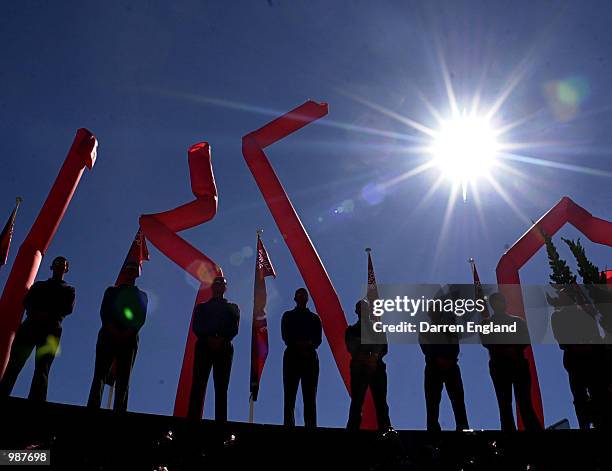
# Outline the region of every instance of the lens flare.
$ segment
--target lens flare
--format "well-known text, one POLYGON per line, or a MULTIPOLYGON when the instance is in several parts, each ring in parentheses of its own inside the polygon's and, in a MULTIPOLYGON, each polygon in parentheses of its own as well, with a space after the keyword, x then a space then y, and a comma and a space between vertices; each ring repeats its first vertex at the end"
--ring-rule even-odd
POLYGON ((377 205, 382 202, 385 198, 385 190, 384 186, 378 183, 369 183, 361 190, 361 197, 371 206, 377 205))
POLYGON ((59 338, 53 335, 48 335, 45 343, 41 347, 36 350, 36 357, 38 358, 42 357, 46 355, 59 356, 60 350, 59 338))
POLYGON ((125 307, 123 311, 124 317, 129 321, 133 320, 134 318, 134 314, 132 310, 128 307, 125 307))
POLYGON ((578 115, 581 106, 589 96, 590 92, 590 85, 586 78, 578 76, 574 76, 561 80, 548 82, 544 88, 548 101, 550 109, 557 120, 561 122, 566 122, 572 120, 578 115))

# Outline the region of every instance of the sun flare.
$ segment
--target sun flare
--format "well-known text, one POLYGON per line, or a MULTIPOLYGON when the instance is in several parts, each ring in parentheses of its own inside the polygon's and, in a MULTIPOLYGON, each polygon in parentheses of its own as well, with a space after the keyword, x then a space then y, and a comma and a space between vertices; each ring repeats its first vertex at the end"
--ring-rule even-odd
POLYGON ((435 132, 430 150, 433 162, 451 182, 462 185, 464 200, 466 196, 466 190, 468 183, 473 184, 478 177, 486 176, 494 163, 499 148, 496 138, 497 134, 486 118, 464 114, 450 120, 442 122, 439 130, 435 132))

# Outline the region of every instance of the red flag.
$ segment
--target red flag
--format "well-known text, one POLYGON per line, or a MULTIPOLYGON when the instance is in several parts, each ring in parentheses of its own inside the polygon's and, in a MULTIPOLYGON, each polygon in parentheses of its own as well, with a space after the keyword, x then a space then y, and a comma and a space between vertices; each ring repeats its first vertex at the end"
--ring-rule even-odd
POLYGON ((607 284, 612 284, 612 270, 607 270, 603 272, 603 274, 607 282, 607 284))
POLYGON ((368 266, 367 289, 367 294, 366 296, 369 301, 372 302, 377 299, 379 299, 379 294, 374 270, 371 255, 371 249, 366 247, 366 251, 368 255, 368 266))
POLYGON ((8 259, 9 251, 14 229, 14 225, 18 208, 22 200, 19 196, 16 199, 16 205, 12 212, 3 229, 0 235, 0 267, 6 264, 8 259))
POLYGON ((270 276, 276 277, 274 269, 271 263, 258 231, 257 238, 257 247, 254 288, 254 300, 252 329, 251 352, 250 391, 253 402, 257 400, 260 381, 262 373, 269 350, 268 340, 267 321, 265 309, 267 300, 267 293, 265 281, 265 277, 270 276))
MULTIPOLYGON (((475 299, 485 299, 484 293, 479 277, 474 259, 470 258, 469 262, 470 262, 472 269, 473 278, 475 289, 475 299)), ((490 316, 487 304, 485 301, 484 306, 484 310, 482 313, 484 319, 488 319, 490 316)))
POLYGON ((142 261, 149 261, 149 253, 145 238, 140 227, 124 261, 120 272, 116 281, 115 285, 118 286, 124 282, 124 271, 125 265, 129 262, 137 263, 142 271, 142 261))

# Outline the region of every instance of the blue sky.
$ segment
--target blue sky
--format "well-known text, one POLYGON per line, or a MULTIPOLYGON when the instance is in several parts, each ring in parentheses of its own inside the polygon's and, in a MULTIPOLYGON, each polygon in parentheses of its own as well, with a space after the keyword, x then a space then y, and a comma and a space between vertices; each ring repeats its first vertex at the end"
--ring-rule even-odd
MULTIPOLYGON (((444 117, 450 110, 441 67, 443 59, 460 107, 468 107, 476 91, 481 89, 483 110, 490 106, 520 70, 520 79, 493 119, 501 126, 526 119, 502 136, 505 142, 527 144, 520 155, 606 171, 607 177, 518 162, 507 163, 523 175, 495 168, 493 175, 525 218, 538 218, 565 194, 597 216, 612 220, 609 200, 612 109, 610 6, 605 2, 498 1, 374 2, 256 0, 237 2, 15 2, 0 6, 0 178, 0 218, 8 217, 16 195, 23 196, 8 266, 0 269, 2 287, 18 247, 35 218, 79 126, 91 129, 99 140, 98 159, 92 172, 86 171, 40 271, 39 279, 47 277, 50 258, 62 253, 71 261, 68 279, 78 289, 75 313, 65 320, 61 356, 55 360, 50 379, 49 400, 84 405, 92 377, 99 308, 104 289, 113 282, 135 232, 139 215, 168 209, 190 200, 186 149, 195 142, 210 141, 219 196, 219 212, 213 221, 182 233, 185 238, 222 265, 229 281, 228 297, 242 306, 242 319, 230 385, 229 420, 247 420, 255 230, 260 227, 279 278, 268 282, 270 350, 255 416, 262 423, 282 422, 280 315, 292 306, 293 291, 304 284, 241 155, 241 136, 272 119, 266 110, 284 112, 310 99, 329 103, 330 115, 266 151, 329 272, 349 320, 366 278, 365 246, 372 247, 378 280, 389 283, 471 283, 468 257, 476 258, 482 282, 495 282, 494 270, 506 244, 512 244, 528 227, 488 182, 479 182, 481 221, 474 196, 455 202, 447 232, 441 237, 450 186, 446 181, 420 206, 439 174, 435 169, 389 185, 373 199, 364 187, 385 184, 423 162, 423 154, 410 149, 423 134, 363 103, 363 99, 434 128, 437 123, 419 96, 423 95, 444 117), (363 128, 389 131, 390 135, 364 132, 363 128)), ((131 382, 130 410, 150 413, 171 414, 188 325, 197 288, 184 272, 150 245, 151 261, 146 264, 139 285, 149 293, 150 309, 131 382)), ((424 428, 423 359, 418 346, 395 345, 388 354, 389 396, 392 420, 397 428, 424 428)), ((460 357, 470 424, 476 428, 498 428, 498 414, 483 347, 465 346, 460 357)), ((559 348, 553 345, 535 347, 547 424, 567 416, 576 424, 559 348)), ((320 349, 319 422, 325 426, 345 426, 349 400, 325 341, 320 349)), ((548 266, 541 252, 520 272, 524 283, 547 283, 548 266)), ((589 255, 599 266, 611 265, 609 249, 586 242, 589 255)), ((20 375, 14 394, 27 396, 33 361, 20 375)), ((442 427, 454 426, 446 397, 441 416, 442 427)), ((565 227, 559 235, 577 237, 577 231, 565 227)), ((210 393, 205 416, 214 410, 210 393)))

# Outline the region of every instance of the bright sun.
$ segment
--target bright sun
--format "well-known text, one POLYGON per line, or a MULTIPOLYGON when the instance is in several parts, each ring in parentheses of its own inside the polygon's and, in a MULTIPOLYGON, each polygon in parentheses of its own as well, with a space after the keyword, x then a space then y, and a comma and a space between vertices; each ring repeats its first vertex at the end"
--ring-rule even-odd
POLYGON ((486 175, 494 162, 498 149, 498 145, 496 141, 496 132, 492 129, 488 120, 477 116, 462 115, 447 121, 443 121, 440 128, 435 134, 434 141, 430 149, 435 165, 441 170, 444 175, 454 183, 461 184, 465 200, 467 184, 473 182, 477 177, 486 175))

